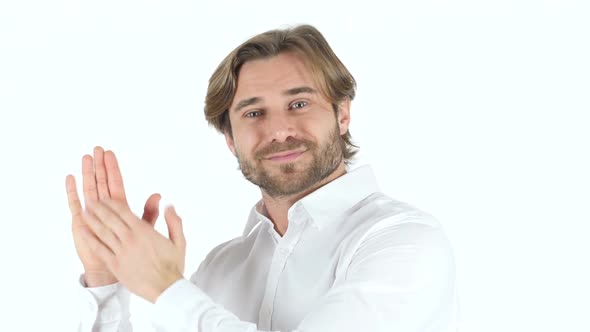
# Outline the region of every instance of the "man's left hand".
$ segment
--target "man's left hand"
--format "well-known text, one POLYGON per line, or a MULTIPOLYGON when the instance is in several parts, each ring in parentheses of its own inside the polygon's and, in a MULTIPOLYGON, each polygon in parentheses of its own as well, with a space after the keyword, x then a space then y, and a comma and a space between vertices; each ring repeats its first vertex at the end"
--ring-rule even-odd
POLYGON ((165 212, 165 218, 169 234, 168 239, 134 215, 126 205, 114 200, 108 200, 89 202, 88 211, 84 213, 84 218, 90 229, 84 235, 89 246, 104 262, 117 279, 133 293, 155 304, 155 302, 161 293, 176 281, 183 278, 186 244, 181 219, 176 213, 173 207, 168 207, 165 212))

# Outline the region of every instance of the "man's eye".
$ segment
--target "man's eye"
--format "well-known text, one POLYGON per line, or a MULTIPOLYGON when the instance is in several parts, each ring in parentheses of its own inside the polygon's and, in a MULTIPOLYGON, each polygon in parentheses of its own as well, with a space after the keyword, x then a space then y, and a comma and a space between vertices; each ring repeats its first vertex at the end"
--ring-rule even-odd
POLYGON ((244 113, 244 117, 251 118, 257 117, 259 116, 261 112, 259 111, 251 111, 253 112, 249 112, 245 114, 244 113))
POLYGON ((307 102, 305 101, 298 101, 296 102, 292 104, 291 103, 291 108, 294 109, 299 109, 306 106, 307 104, 307 102))

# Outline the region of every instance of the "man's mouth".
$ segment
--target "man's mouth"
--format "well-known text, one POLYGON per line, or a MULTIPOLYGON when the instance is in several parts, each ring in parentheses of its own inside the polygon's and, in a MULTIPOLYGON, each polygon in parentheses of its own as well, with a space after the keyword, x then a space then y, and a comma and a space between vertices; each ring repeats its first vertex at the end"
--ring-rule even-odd
POLYGON ((299 150, 292 150, 284 151, 267 156, 265 159, 269 160, 282 162, 295 160, 297 158, 305 152, 307 151, 305 150, 297 149, 299 150))

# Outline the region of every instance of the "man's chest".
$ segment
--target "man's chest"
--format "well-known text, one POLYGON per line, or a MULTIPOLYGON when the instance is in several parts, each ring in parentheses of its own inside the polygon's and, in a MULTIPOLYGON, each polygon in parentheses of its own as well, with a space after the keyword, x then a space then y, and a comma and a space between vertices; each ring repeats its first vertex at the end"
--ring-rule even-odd
POLYGON ((235 314, 239 319, 257 323, 259 330, 294 329, 305 316, 334 283, 338 261, 338 243, 331 241, 324 241, 312 235, 306 234, 293 241, 276 242, 269 237, 260 236, 252 244, 236 246, 216 258, 203 273, 200 286, 214 301, 235 314))

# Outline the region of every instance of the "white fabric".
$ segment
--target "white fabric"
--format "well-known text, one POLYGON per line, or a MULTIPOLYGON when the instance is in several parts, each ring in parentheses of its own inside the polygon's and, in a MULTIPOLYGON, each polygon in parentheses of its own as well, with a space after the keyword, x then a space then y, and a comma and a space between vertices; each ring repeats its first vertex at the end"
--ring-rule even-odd
MULTIPOLYGON (((297 202, 290 208, 288 229, 282 238, 274 229, 272 223, 265 215, 262 200, 253 208, 243 235, 214 248, 189 280, 179 280, 161 294, 154 306, 153 326, 159 331, 200 331, 204 332, 255 331, 355 331, 435 332, 456 330, 458 309, 455 279, 455 268, 452 249, 439 223, 431 216, 409 205, 392 199, 380 193, 370 167, 362 166, 340 177, 297 202)), ((107 286, 98 288, 81 288, 88 313, 83 315, 79 332, 131 331, 124 287, 107 286)))

